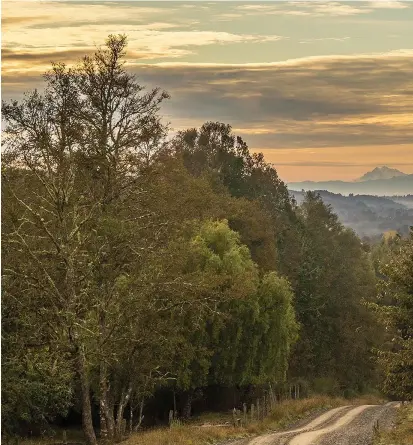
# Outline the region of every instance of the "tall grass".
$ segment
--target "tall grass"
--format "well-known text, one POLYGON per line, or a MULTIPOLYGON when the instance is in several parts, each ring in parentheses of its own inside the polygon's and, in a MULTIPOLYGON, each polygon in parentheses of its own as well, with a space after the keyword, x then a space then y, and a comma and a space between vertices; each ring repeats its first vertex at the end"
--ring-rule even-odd
POLYGON ((397 419, 396 423, 395 428, 389 431, 379 432, 375 438, 374 445, 413 445, 413 405, 406 405, 408 406, 401 407, 398 413, 397 419))
POLYGON ((322 411, 344 405, 375 404, 380 401, 376 398, 368 397, 351 401, 341 398, 334 398, 326 396, 317 396, 306 399, 284 401, 278 404, 264 420, 252 422, 244 427, 223 426, 221 425, 230 422, 231 414, 205 414, 199 417, 192 422, 179 427, 156 429, 136 434, 132 436, 123 443, 126 445, 192 445, 215 444, 230 439, 242 438, 286 428, 303 418, 322 411))
MULTIPOLYGON (((217 444, 232 439, 239 439, 288 428, 304 418, 315 415, 332 408, 345 405, 378 404, 384 402, 375 396, 366 396, 362 398, 350 400, 338 397, 320 396, 314 396, 309 398, 297 400, 287 400, 279 403, 263 421, 248 422, 246 426, 238 427, 232 426, 233 417, 231 411, 224 413, 205 413, 185 424, 178 424, 171 427, 158 428, 145 431, 134 434, 121 443, 125 445, 205 445, 217 444)), ((47 445, 61 443, 62 439, 62 430, 56 430, 54 436, 21 440, 20 445, 47 445)), ((69 443, 83 443, 84 439, 81 430, 69 430, 67 432, 67 439, 69 443)), ((412 441, 400 442, 400 445, 413 445, 412 441)), ((381 442, 377 445, 390 445, 390 442, 381 442)))

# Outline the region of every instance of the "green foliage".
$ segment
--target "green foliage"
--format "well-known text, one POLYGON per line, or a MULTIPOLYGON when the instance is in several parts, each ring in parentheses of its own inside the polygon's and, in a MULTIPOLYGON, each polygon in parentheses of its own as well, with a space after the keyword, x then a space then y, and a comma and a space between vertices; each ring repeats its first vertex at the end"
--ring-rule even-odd
MULTIPOLYGON (((207 122, 198 129, 191 129, 179 133, 172 142, 172 146, 176 154, 181 157, 188 171, 195 176, 206 176, 219 192, 226 188, 235 198, 243 197, 251 200, 255 200, 271 219, 272 240, 279 253, 278 260, 266 270, 279 269, 281 273, 287 274, 295 267, 298 260, 296 256, 296 233, 294 224, 296 220, 293 203, 286 186, 279 178, 276 171, 271 165, 266 163, 262 153, 250 153, 247 145, 240 137, 233 134, 230 125, 217 122, 207 122)), ((255 250, 256 246, 252 244, 249 248, 255 250)))
POLYGON ((256 266, 252 261, 248 249, 240 243, 240 236, 228 227, 227 221, 213 221, 207 220, 199 228, 196 235, 191 240, 191 254, 189 258, 191 272, 195 271, 202 273, 207 283, 208 292, 215 295, 215 306, 206 317, 206 319, 196 322, 191 318, 189 323, 184 321, 186 331, 185 336, 190 342, 185 349, 179 349, 175 364, 180 370, 177 377, 177 387, 184 390, 197 388, 206 384, 211 365, 211 358, 214 353, 214 339, 221 332, 223 319, 235 315, 231 310, 238 302, 249 298, 255 291, 258 279, 256 266))
MULTIPOLYGON (((90 445, 97 445, 90 403, 99 403, 102 437, 120 438, 125 407, 141 407, 157 388, 173 386, 190 400, 194 389, 209 385, 285 384, 286 376, 315 382, 323 391, 360 390, 374 379, 369 350, 381 339, 372 316, 360 302, 373 297, 375 280, 371 261, 353 232, 344 229, 332 211, 312 192, 299 209, 273 167, 265 162, 262 154, 251 154, 245 142, 233 134, 230 125, 209 121, 200 128, 181 132, 167 144, 168 129, 161 121, 160 105, 169 96, 158 89, 147 91, 124 68, 126 36, 110 36, 104 46, 72 68, 56 63, 46 75, 45 93, 31 92, 22 101, 3 104, 5 150, 2 167, 3 234, 3 364, 2 381, 4 432, 13 434, 23 425, 39 425, 65 414, 72 403, 81 404, 85 434, 90 445)), ((411 285, 405 278, 411 271, 407 246, 386 271, 395 305, 382 311, 397 336, 397 346, 384 356, 405 372, 411 346, 409 321, 411 285)), ((407 374, 402 379, 406 394, 407 374)))
POLYGON ((47 427, 48 422, 55 419, 57 415, 65 416, 73 402, 73 388, 71 382, 72 376, 70 369, 66 369, 57 359, 52 361, 50 354, 46 351, 27 351, 25 356, 18 360, 13 356, 9 358, 6 354, 3 355, 2 374, 2 426, 3 434, 15 435, 20 434, 26 427, 47 427))
POLYGON ((292 370, 293 376, 304 376, 308 379, 330 378, 335 380, 341 388, 351 388, 357 391, 363 391, 364 385, 375 378, 374 364, 370 356, 370 349, 380 341, 380 331, 371 314, 367 311, 362 302, 373 298, 375 290, 375 277, 367 254, 362 248, 360 241, 353 232, 345 229, 339 222, 336 216, 315 193, 309 192, 299 212, 302 220, 301 240, 301 265, 298 271, 295 290, 297 317, 302 326, 300 339, 293 357, 292 370))
POLYGON ((268 273, 259 280, 256 266, 251 260, 248 249, 240 243, 240 238, 237 233, 230 230, 226 221, 207 222, 201 226, 198 234, 191 241, 196 256, 190 261, 194 268, 200 268, 208 274, 212 272, 211 283, 221 276, 226 278, 224 287, 220 284, 224 298, 217 302, 216 308, 204 323, 195 324, 189 323, 186 337, 191 339, 190 344, 185 350, 180 349, 176 361, 181 369, 176 382, 177 388, 183 390, 193 389, 209 384, 234 385, 244 385, 252 383, 284 382, 286 374, 290 349, 297 337, 297 328, 293 306, 293 295, 288 281, 280 277, 274 272, 268 273))
POLYGON ((312 389, 315 394, 321 394, 326 395, 333 396, 337 395, 340 391, 340 385, 338 381, 331 377, 320 377, 314 379, 312 383, 312 389))
POLYGON ((390 258, 393 252, 397 251, 399 247, 402 240, 399 234, 390 232, 385 234, 382 238, 380 242, 372 246, 371 251, 371 257, 372 261, 376 274, 376 275, 380 277, 382 264, 385 264, 390 258))
POLYGON ((246 300, 232 302, 226 312, 230 315, 225 319, 216 334, 214 348, 213 365, 210 377, 213 383, 229 385, 263 384, 284 382, 286 375, 290 350, 297 338, 297 326, 293 306, 293 295, 289 284, 287 280, 278 276, 275 272, 270 272, 261 279, 255 293, 246 300))
POLYGON ((71 368, 67 366, 66 355, 64 351, 56 354, 47 345, 39 332, 36 317, 22 305, 22 299, 16 300, 8 290, 10 285, 3 283, 4 290, 2 297, 2 372, 1 376, 2 396, 2 435, 20 435, 25 428, 45 428, 48 422, 55 419, 57 415, 65 416, 73 401, 74 389, 72 383, 73 376, 71 368))
POLYGON ((190 260, 193 266, 201 270, 208 275, 218 277, 222 276, 227 278, 229 281, 226 285, 236 298, 240 298, 243 295, 249 295, 254 291, 257 271, 254 263, 252 262, 249 250, 246 246, 241 244, 239 234, 230 229, 226 220, 213 222, 214 221, 206 221, 201 227, 198 235, 195 236, 191 243, 194 257, 190 260))
POLYGON ((255 360, 261 368, 261 376, 262 382, 268 381, 281 382, 285 380, 291 348, 298 339, 298 325, 295 319, 293 293, 289 283, 285 278, 278 276, 274 271, 265 275, 262 280, 259 290, 260 306, 261 311, 260 322, 265 324, 266 330, 263 334, 259 342, 261 351, 261 355, 255 360))
POLYGON ((379 361, 382 366, 385 375, 382 389, 389 395, 406 400, 411 400, 413 396, 413 230, 411 230, 410 238, 406 240, 399 240, 397 249, 384 257, 385 261, 381 265, 380 272, 384 276, 379 285, 379 302, 371 305, 383 324, 388 335, 386 347, 379 349, 379 361))

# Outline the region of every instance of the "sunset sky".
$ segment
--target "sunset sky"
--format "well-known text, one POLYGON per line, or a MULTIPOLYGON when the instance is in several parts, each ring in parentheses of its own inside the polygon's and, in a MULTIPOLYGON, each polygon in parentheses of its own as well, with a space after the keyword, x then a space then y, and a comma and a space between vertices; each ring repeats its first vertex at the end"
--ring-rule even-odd
POLYGON ((386 165, 413 174, 413 2, 390 1, 346 2, 329 1, 251 2, 72 1, 2 0, 2 99, 20 98, 24 91, 43 85, 41 74, 49 67, 52 60, 72 63, 101 44, 110 33, 126 33, 129 39, 127 68, 137 75, 142 84, 161 87, 172 95, 162 111, 174 130, 197 126, 209 120, 231 123, 235 132, 245 139, 251 150, 264 152, 267 161, 273 162, 282 179, 287 181, 339 179, 352 180, 376 166, 386 165))

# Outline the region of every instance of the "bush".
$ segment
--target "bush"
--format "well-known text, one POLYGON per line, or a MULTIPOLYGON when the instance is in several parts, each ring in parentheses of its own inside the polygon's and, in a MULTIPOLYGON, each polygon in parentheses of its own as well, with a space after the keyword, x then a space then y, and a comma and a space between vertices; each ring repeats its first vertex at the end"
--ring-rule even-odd
POLYGON ((328 377, 322 377, 313 380, 312 387, 313 392, 317 394, 321 394, 325 395, 334 396, 339 395, 341 392, 339 383, 334 378, 328 377))

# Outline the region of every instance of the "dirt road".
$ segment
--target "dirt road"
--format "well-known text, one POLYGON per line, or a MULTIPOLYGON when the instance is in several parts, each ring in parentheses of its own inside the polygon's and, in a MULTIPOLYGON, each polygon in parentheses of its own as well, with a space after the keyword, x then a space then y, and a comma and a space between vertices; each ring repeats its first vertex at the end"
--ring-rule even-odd
POLYGON ((257 437, 246 443, 249 445, 358 445, 367 445, 371 444, 373 434, 373 430, 378 421, 379 428, 390 428, 396 411, 397 403, 393 402, 385 405, 378 405, 346 406, 330 410, 302 427, 282 432, 273 433, 257 437))

